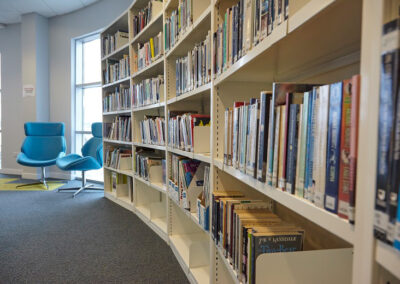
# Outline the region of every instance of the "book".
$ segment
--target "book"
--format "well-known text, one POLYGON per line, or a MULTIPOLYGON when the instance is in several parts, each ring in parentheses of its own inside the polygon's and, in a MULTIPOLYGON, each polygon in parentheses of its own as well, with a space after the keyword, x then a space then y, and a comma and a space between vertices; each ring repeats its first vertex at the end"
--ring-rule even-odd
POLYGON ((260 97, 260 119, 258 129, 259 133, 258 134, 258 144, 257 142, 258 147, 257 154, 258 154, 257 161, 257 178, 259 181, 266 182, 266 174, 267 152, 268 144, 269 122, 269 117, 271 110, 271 105, 273 109, 271 102, 272 96, 272 92, 268 92, 262 91, 260 97))
POLYGON ((308 93, 309 97, 308 102, 307 129, 306 144, 305 167, 304 180, 304 198, 310 201, 313 199, 311 187, 312 174, 312 170, 313 164, 312 165, 313 151, 313 142, 314 136, 312 135, 313 127, 313 118, 314 104, 313 106, 314 100, 314 94, 315 88, 313 91, 308 93))
POLYGON ((330 85, 329 111, 328 124, 326 158, 326 175, 325 198, 325 209, 333 213, 337 213, 338 195, 339 172, 340 154, 340 140, 341 118, 343 95, 343 82, 339 82, 330 85))
POLYGON ((255 99, 250 106, 251 110, 250 115, 250 119, 249 130, 250 136, 248 146, 248 154, 246 166, 246 173, 252 177, 256 178, 257 168, 257 149, 258 135, 259 131, 258 129, 260 117, 260 103, 258 99, 255 99))
POLYGON ((280 134, 280 121, 282 117, 281 113, 281 109, 280 107, 276 107, 275 109, 276 115, 274 137, 273 161, 272 182, 271 186, 276 187, 277 185, 278 172, 279 154, 279 148, 280 144, 279 140, 280 134))
POLYGON ((280 109, 281 117, 280 115, 279 136, 279 142, 278 165, 278 178, 277 187, 283 190, 285 189, 286 178, 285 175, 286 155, 287 133, 287 114, 289 110, 287 109, 287 105, 283 105, 279 107, 281 108, 280 109))
POLYGON ((286 171, 287 173, 285 191, 290 192, 288 193, 294 194, 295 185, 296 177, 296 166, 297 156, 298 136, 298 132, 300 116, 300 104, 291 104, 290 107, 288 135, 288 150, 286 167, 287 167, 286 171))

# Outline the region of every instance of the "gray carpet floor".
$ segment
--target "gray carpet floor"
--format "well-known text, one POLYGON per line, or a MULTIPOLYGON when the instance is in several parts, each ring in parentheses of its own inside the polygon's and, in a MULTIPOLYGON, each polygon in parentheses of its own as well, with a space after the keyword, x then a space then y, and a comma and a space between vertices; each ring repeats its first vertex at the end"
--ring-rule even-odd
POLYGON ((59 193, 52 191, 27 191, 23 192, 9 191, 0 191, 0 283, 188 283, 187 279, 181 268, 167 244, 136 216, 132 213, 104 198, 102 193, 89 192, 81 194, 76 199, 71 198, 71 192, 59 193))

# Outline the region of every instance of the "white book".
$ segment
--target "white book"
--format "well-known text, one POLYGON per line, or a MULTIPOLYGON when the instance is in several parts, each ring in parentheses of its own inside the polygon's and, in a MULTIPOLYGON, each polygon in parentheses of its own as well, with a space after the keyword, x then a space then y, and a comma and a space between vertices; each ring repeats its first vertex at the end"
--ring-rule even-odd
POLYGON ((329 84, 324 86, 320 87, 320 105, 318 113, 318 120, 317 118, 319 133, 319 146, 320 148, 317 157, 319 167, 318 168, 318 182, 315 186, 314 201, 317 206, 323 208, 324 206, 324 202, 326 174, 326 158, 327 136, 328 124, 329 102, 329 84))
POLYGON ((253 177, 255 177, 256 169, 257 147, 258 135, 258 131, 257 127, 259 119, 260 114, 259 105, 259 100, 256 100, 256 103, 252 105, 252 110, 250 124, 251 135, 251 139, 249 145, 250 150, 249 153, 249 161, 247 165, 246 173, 253 177))
POLYGON ((238 148, 237 148, 239 140, 239 126, 240 128, 239 118, 240 108, 238 107, 234 107, 233 110, 233 129, 232 148, 232 166, 236 168, 237 168, 237 163, 238 161, 237 156, 238 158, 237 151, 238 148))
POLYGON ((314 135, 313 164, 313 169, 312 174, 313 180, 310 190, 311 200, 314 204, 315 200, 315 192, 316 188, 315 186, 318 182, 319 178, 318 173, 320 165, 319 164, 318 158, 320 151, 320 137, 321 135, 318 122, 320 105, 320 90, 321 89, 317 88, 315 94, 316 97, 314 101, 314 108, 313 119, 315 119, 314 128, 313 133, 314 131, 314 135))
POLYGON ((280 107, 276 107, 275 109, 276 113, 275 123, 274 142, 274 150, 273 163, 272 182, 272 186, 275 187, 277 186, 278 165, 279 161, 279 152, 280 124, 281 115, 280 111, 280 107))
POLYGON ((254 4, 255 0, 244 0, 244 8, 243 29, 243 50, 245 55, 250 49, 251 49, 253 40, 253 27, 254 21, 253 22, 254 15, 253 17, 254 8, 254 4))

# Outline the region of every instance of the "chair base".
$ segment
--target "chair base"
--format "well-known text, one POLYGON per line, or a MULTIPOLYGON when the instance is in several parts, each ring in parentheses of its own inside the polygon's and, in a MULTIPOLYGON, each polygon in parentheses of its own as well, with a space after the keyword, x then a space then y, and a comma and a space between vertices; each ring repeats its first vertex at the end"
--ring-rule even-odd
POLYGON ((85 173, 83 170, 82 175, 82 183, 81 187, 62 188, 60 188, 59 187, 58 192, 66 191, 70 191, 75 190, 73 197, 74 198, 85 189, 95 190, 99 190, 103 191, 105 189, 101 188, 95 187, 95 185, 86 183, 86 180, 85 173))
POLYGON ((41 184, 39 185, 44 185, 47 189, 48 191, 49 187, 46 182, 45 173, 45 168, 43 167, 41 168, 42 174, 42 179, 37 182, 25 184, 19 185, 15 187, 18 188, 24 187, 28 186, 37 185, 41 184))

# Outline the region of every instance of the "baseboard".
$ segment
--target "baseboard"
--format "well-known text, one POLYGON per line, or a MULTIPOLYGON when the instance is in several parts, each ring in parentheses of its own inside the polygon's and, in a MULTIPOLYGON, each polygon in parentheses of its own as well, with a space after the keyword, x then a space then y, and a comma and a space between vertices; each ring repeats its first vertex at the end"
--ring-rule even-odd
POLYGON ((71 180, 72 178, 72 176, 70 172, 49 172, 47 178, 50 178, 66 180, 71 180))
POLYGON ((22 170, 20 169, 16 169, 2 168, 4 169, 0 169, 0 174, 18 175, 21 175, 22 174, 22 170))
POLYGON ((22 180, 23 179, 27 179, 34 180, 40 179, 40 175, 33 173, 24 173, 24 171, 21 175, 22 180))

